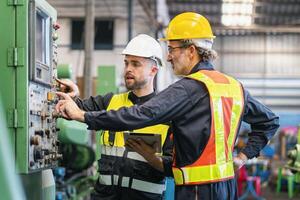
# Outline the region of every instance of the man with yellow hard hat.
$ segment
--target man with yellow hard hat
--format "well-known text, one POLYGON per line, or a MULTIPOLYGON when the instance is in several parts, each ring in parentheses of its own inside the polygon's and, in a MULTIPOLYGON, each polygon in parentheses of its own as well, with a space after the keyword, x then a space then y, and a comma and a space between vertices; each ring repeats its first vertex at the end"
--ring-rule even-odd
POLYGON ((171 121, 174 139, 173 172, 175 183, 175 199, 208 199, 222 199, 226 200, 238 198, 234 171, 244 164, 246 160, 258 156, 260 151, 275 133, 279 126, 279 118, 270 110, 251 96, 236 79, 215 70, 211 62, 216 58, 217 54, 212 48, 214 36, 208 20, 200 14, 188 12, 178 15, 170 22, 164 39, 168 44, 168 59, 176 75, 182 76, 182 79, 176 82, 144 104, 128 108, 122 108, 116 111, 98 112, 85 112, 77 108, 75 104, 65 95, 61 95, 67 100, 55 108, 64 116, 87 123, 89 129, 95 130, 104 129, 115 130, 124 129, 128 130, 171 121), (249 123, 251 128, 247 145, 235 158, 232 154, 234 144, 242 121, 249 123))

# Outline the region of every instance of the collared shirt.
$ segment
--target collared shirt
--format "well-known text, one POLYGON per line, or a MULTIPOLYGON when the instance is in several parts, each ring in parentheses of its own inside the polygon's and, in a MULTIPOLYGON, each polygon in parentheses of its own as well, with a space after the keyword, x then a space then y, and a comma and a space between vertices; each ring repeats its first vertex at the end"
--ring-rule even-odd
MULTIPOLYGON (((183 78, 176 82, 142 105, 128 108, 122 108, 116 111, 85 112, 85 121, 88 125, 88 128, 96 130, 101 129, 107 129, 116 131, 136 129, 142 127, 171 121, 174 135, 176 167, 180 167, 192 164, 200 156, 206 145, 210 134, 211 118, 209 94, 204 84, 198 81, 187 78, 183 78)), ((251 127, 252 131, 248 134, 249 138, 246 146, 242 151, 249 159, 259 155, 259 151, 266 145, 268 141, 275 133, 279 126, 279 118, 270 110, 264 105, 253 98, 248 91, 244 89, 245 101, 244 113, 242 117, 242 121, 249 123, 251 127)), ((208 62, 200 62, 192 69, 191 73, 201 70, 214 70, 212 64, 208 62)))

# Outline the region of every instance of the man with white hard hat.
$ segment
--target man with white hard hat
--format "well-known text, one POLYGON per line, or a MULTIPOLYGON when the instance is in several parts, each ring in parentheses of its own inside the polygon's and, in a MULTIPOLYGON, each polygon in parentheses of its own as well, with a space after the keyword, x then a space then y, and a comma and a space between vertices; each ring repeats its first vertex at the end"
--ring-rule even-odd
MULTIPOLYGON (((148 200, 161 199, 165 188, 165 176, 172 176, 171 166, 172 158, 172 142, 169 136, 169 124, 160 124, 139 129, 131 129, 127 131, 149 134, 155 133, 161 135, 162 155, 158 155, 153 148, 148 145, 142 140, 129 140, 125 141, 123 132, 105 130, 101 136, 101 157, 98 162, 99 166, 99 178, 95 186, 95 190, 92 195, 92 199, 119 200, 148 200), (129 147, 134 150, 128 152, 125 146, 129 147), (163 170, 168 168, 169 171, 163 170)), ((63 88, 68 87, 69 91, 69 96, 76 102, 77 106, 83 110, 87 111, 116 110, 122 107, 129 107, 135 104, 140 105, 155 96, 154 79, 162 63, 162 49, 159 43, 153 38, 145 34, 140 34, 132 39, 121 54, 125 55, 124 62, 124 77, 126 88, 130 91, 125 93, 117 94, 109 93, 102 96, 91 97, 87 99, 82 100, 78 98, 78 88, 73 82, 62 80, 58 80, 61 84, 63 88)))

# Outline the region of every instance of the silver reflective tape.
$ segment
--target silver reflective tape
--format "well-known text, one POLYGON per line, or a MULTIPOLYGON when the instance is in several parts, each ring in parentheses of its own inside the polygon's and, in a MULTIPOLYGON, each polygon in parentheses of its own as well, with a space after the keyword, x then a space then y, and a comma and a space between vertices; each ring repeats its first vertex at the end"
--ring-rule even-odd
MULTIPOLYGON (((126 148, 124 147, 118 147, 112 146, 114 147, 106 146, 102 145, 101 148, 101 154, 109 156, 112 156, 123 157, 124 153, 126 148)), ((144 159, 144 157, 139 154, 135 152, 130 152, 132 151, 128 152, 127 158, 144 162, 148 162, 144 159)))
MULTIPOLYGON (((165 184, 158 184, 149 182, 136 179, 132 179, 132 183, 131 188, 136 190, 146 192, 158 194, 162 194, 165 189, 165 184)), ((129 187, 129 182, 130 178, 128 177, 123 177, 122 182, 122 187, 129 187)))
MULTIPOLYGON (((158 184, 150 182, 140 180, 136 179, 132 179, 132 182, 131 189, 134 189, 140 191, 152 193, 157 194, 162 194, 165 189, 165 184, 158 184)), ((119 177, 118 175, 113 175, 114 184, 112 184, 111 180, 111 175, 100 175, 99 182, 100 184, 107 185, 118 185, 118 181, 119 177)), ((129 188, 130 177, 122 177, 122 181, 121 186, 124 187, 129 188)))
POLYGON ((99 183, 105 185, 117 185, 118 183, 119 176, 118 175, 104 175, 100 174, 99 181, 99 183), (114 183, 112 184, 112 179, 111 177, 113 176, 113 179, 114 183))

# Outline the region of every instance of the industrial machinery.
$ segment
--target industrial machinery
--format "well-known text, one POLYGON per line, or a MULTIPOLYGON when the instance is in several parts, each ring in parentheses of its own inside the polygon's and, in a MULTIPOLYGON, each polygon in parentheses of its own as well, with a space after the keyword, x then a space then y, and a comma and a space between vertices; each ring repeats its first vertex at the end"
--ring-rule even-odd
MULTIPOLYGON (((98 177, 92 174, 89 169, 93 164, 96 159, 96 155, 94 150, 90 144, 90 134, 88 130, 86 124, 75 121, 66 120, 61 118, 57 120, 57 127, 59 130, 58 138, 60 142, 60 151, 63 155, 63 159, 59 161, 59 166, 53 170, 56 184, 56 200, 77 199, 83 199, 91 194, 94 185, 97 178, 98 177)), ((71 79, 72 73, 71 66, 67 64, 60 64, 57 68, 57 75, 59 79, 71 79)))
POLYGON ((300 183, 300 127, 298 127, 298 144, 296 144, 294 148, 288 152, 288 161, 286 166, 285 167, 291 170, 294 174, 295 178, 295 182, 300 183))
POLYGON ((295 176, 295 182, 296 182, 300 183, 300 144, 296 144, 296 145, 293 149, 288 152, 288 162, 286 166, 286 168, 290 169, 294 174, 295 176))
POLYGON ((57 11, 44 0, 7 0, 5 1, 0 1, 0 24, 2 28, 0 35, 0 69, 1 67, 0 92, 2 95, 2 105, 5 111, 5 117, 1 119, 6 121, 8 133, 10 139, 14 157, 13 159, 16 172, 19 173, 22 179, 27 199, 52 199, 55 192, 54 180, 51 168, 57 166, 58 160, 61 156, 58 151, 58 145, 56 123, 56 117, 53 112, 56 101, 55 96, 56 87, 55 83, 57 59, 57 35, 56 31, 59 27, 56 23, 57 11), (34 188, 34 194, 31 188, 34 188))

